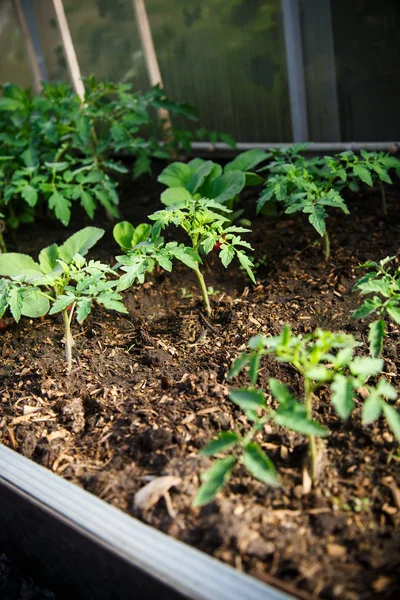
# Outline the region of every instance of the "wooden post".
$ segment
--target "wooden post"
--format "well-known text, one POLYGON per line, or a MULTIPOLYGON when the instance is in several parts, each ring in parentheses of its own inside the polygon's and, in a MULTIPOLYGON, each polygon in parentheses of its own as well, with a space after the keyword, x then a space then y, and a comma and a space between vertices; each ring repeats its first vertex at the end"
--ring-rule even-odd
POLYGON ((37 58, 29 30, 26 20, 24 11, 20 0, 14 0, 14 6, 24 42, 25 48, 29 63, 33 80, 34 89, 36 93, 40 93, 42 89, 41 76, 39 64, 37 58))
POLYGON ((60 32, 65 55, 69 74, 74 88, 77 95, 84 101, 85 92, 84 85, 81 78, 81 73, 70 31, 63 6, 62 0, 52 0, 60 32))
MULTIPOLYGON (((159 85, 163 89, 163 83, 159 66, 147 13, 144 0, 132 0, 136 18, 136 21, 140 38, 148 75, 151 86, 159 85)), ((172 129, 172 125, 169 112, 163 108, 158 108, 158 114, 159 118, 164 121, 164 128, 167 130, 172 129)))

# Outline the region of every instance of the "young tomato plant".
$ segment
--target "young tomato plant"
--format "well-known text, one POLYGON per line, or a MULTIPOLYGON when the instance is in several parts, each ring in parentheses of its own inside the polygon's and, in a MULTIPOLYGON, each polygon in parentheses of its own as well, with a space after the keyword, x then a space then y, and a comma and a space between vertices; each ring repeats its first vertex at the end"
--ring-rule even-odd
POLYGON ((383 341, 386 334, 386 324, 384 318, 386 315, 393 320, 396 324, 400 325, 400 267, 396 267, 391 264, 395 258, 394 256, 385 258, 378 263, 372 261, 368 261, 360 266, 368 271, 354 286, 353 291, 358 291, 362 296, 372 294, 377 294, 372 297, 365 299, 359 308, 352 313, 352 318, 357 319, 362 319, 374 313, 381 317, 369 324, 369 334, 368 338, 370 345, 370 352, 373 357, 378 357, 382 351, 383 341))
POLYGON ((10 253, 0 255, 0 297, 0 318, 9 309, 16 323, 23 316, 34 318, 61 312, 64 324, 64 337, 68 370, 72 369, 72 353, 73 339, 71 331, 71 324, 74 314, 79 324, 85 320, 92 308, 94 301, 108 309, 127 313, 119 293, 114 290, 119 280, 110 280, 107 276, 116 272, 108 266, 97 261, 86 261, 84 256, 88 251, 104 234, 104 230, 92 227, 88 227, 71 236, 60 246, 53 244, 40 251, 38 263, 26 254, 10 253))
POLYGON ((384 401, 386 397, 393 401, 397 396, 395 389, 382 377, 376 387, 367 385, 369 378, 378 375, 383 369, 383 360, 374 358, 353 356, 353 351, 356 346, 360 345, 353 336, 341 333, 334 333, 318 329, 313 333, 302 336, 293 336, 289 326, 285 326, 281 334, 275 337, 263 336, 256 336, 249 341, 250 352, 244 354, 235 361, 229 376, 235 376, 248 366, 253 390, 257 382, 259 367, 262 356, 268 354, 275 356, 279 361, 291 364, 302 376, 304 383, 304 391, 303 404, 299 405, 284 385, 274 380, 270 381, 270 390, 280 406, 273 417, 276 424, 309 436, 309 475, 314 482, 316 474, 317 448, 315 436, 326 436, 328 432, 324 427, 313 420, 313 396, 320 386, 326 386, 330 394, 330 401, 340 418, 347 419, 353 410, 358 388, 363 387, 369 395, 363 406, 363 421, 367 423, 377 418, 383 411, 396 437, 400 441, 400 416, 392 406, 384 401))
POLYGON ((228 267, 235 255, 253 282, 255 281, 252 269, 253 264, 247 253, 251 248, 250 244, 242 239, 239 234, 250 231, 246 228, 229 225, 230 220, 228 216, 232 211, 214 200, 203 198, 195 198, 184 188, 177 187, 166 190, 162 195, 162 201, 167 205, 166 209, 158 211, 148 217, 154 222, 151 233, 151 239, 136 246, 124 256, 117 257, 118 262, 126 273, 119 282, 118 289, 125 289, 131 285, 136 278, 142 282, 145 273, 154 262, 167 271, 171 271, 174 259, 179 260, 194 271, 202 296, 204 308, 210 317, 211 307, 206 284, 200 267, 202 263, 201 254, 207 254, 212 251, 218 241, 220 243, 219 256, 224 267, 228 267), (183 229, 190 241, 190 246, 173 242, 165 243, 161 233, 169 224, 183 229))

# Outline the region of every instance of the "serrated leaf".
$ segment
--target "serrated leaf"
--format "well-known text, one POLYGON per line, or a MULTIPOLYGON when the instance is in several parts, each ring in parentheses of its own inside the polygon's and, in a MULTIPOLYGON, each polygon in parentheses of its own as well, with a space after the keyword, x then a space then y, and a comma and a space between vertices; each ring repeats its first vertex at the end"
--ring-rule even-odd
POLYGON ((241 439, 239 435, 236 432, 228 431, 219 434, 217 438, 208 443, 200 452, 200 456, 213 456, 238 444, 241 439))
POLYGON ((386 307, 386 309, 389 315, 396 323, 400 325, 400 306, 397 305, 397 302, 390 302, 386 307))
POLYGON ((81 205, 89 217, 91 219, 95 218, 94 217, 96 205, 95 201, 91 194, 86 191, 87 190, 81 189, 80 192, 80 199, 81 205))
POLYGON ((382 378, 381 378, 378 383, 377 388, 376 388, 378 393, 382 396, 391 400, 395 400, 397 397, 397 391, 395 387, 389 383, 386 379, 382 378))
POLYGON ((29 206, 33 207, 36 205, 38 198, 38 194, 37 189, 36 189, 31 185, 26 185, 22 190, 21 195, 27 203, 29 206))
POLYGON ((250 359, 249 355, 245 353, 242 354, 242 355, 235 360, 230 370, 229 369, 228 378, 230 379, 236 377, 244 368, 248 363, 250 359))
POLYGON ((137 157, 134 164, 133 175, 133 179, 137 179, 138 178, 142 175, 146 173, 151 173, 151 159, 147 155, 144 155, 137 157))
POLYGON ((370 346, 370 353, 373 358, 378 358, 382 350, 384 336, 386 335, 386 328, 384 320, 377 320, 372 322, 369 326, 369 332, 368 339, 370 346))
POLYGON ((309 379, 318 382, 322 382, 329 381, 333 374, 331 370, 326 367, 322 365, 317 365, 319 366, 312 367, 305 372, 305 376, 309 379))
POLYGON ((285 404, 292 401, 293 398, 289 391, 287 387, 276 379, 271 377, 269 380, 269 387, 274 398, 281 404, 285 404))
POLYGON ((82 297, 78 299, 76 309, 76 316, 78 323, 82 324, 83 322, 89 314, 91 310, 92 306, 92 302, 91 298, 83 297, 82 297))
POLYGON ((196 494, 193 504, 194 507, 200 507, 210 502, 215 496, 227 483, 231 475, 233 467, 236 461, 236 457, 227 457, 227 458, 216 460, 212 467, 202 474, 201 479, 203 482, 196 494))
POLYGON ((257 479, 268 485, 275 487, 279 487, 279 482, 275 467, 271 459, 268 457, 257 443, 251 442, 246 445, 244 454, 243 455, 243 462, 248 471, 257 479))
POLYGON ((353 168, 353 174, 357 177, 358 177, 365 183, 370 186, 374 185, 373 184, 371 175, 368 169, 361 165, 357 165, 356 163, 353 168))
POLYGON ((227 268, 232 261, 235 255, 235 251, 233 246, 225 244, 224 244, 219 254, 219 257, 224 267, 227 268))
POLYGON ((373 390, 368 397, 364 402, 362 409, 362 424, 368 424, 378 419, 382 411, 382 402, 378 395, 373 390))
POLYGON ((392 431, 395 436, 397 441, 400 442, 400 415, 396 409, 392 406, 386 403, 383 403, 383 411, 387 421, 392 431))
POLYGON ((382 359, 377 358, 365 357, 355 357, 350 365, 350 371, 353 375, 361 377, 365 381, 370 377, 378 374, 382 371, 384 363, 382 359))
POLYGON ((266 400, 264 392, 262 390, 240 389, 235 390, 231 390, 229 393, 229 398, 243 410, 245 411, 252 410, 257 410, 260 408, 266 408, 266 400))
POLYGON ((340 374, 337 374, 332 382, 331 387, 333 393, 331 398, 331 402, 335 408, 338 415, 344 420, 348 418, 353 410, 355 404, 353 399, 354 391, 352 383, 348 378, 340 374))
POLYGON ((351 314, 351 318, 356 319, 362 319, 376 311, 376 310, 382 306, 382 302, 379 297, 375 296, 376 297, 366 299, 360 306, 360 307, 351 314))
POLYGON ((19 287, 12 287, 10 290, 8 300, 10 310, 14 320, 18 323, 21 317, 23 300, 22 297, 23 292, 23 288, 19 287))
POLYGON ((252 261, 245 253, 241 251, 237 251, 236 253, 239 261, 241 265, 245 270, 251 280, 255 285, 256 282, 255 277, 253 272, 252 269, 254 266, 252 261))
POLYGON ((55 190, 48 200, 49 208, 54 210, 55 215, 63 224, 63 225, 67 226, 69 222, 71 214, 70 208, 71 202, 57 190, 55 190))
POLYGON ((312 211, 309 216, 309 221, 320 235, 321 236, 325 235, 326 228, 325 219, 327 215, 325 211, 320 209, 314 206, 312 211))
POLYGON ((55 301, 52 305, 49 312, 50 315, 55 314, 62 311, 66 309, 73 303, 75 299, 75 295, 68 293, 70 294, 63 294, 57 297, 55 301))

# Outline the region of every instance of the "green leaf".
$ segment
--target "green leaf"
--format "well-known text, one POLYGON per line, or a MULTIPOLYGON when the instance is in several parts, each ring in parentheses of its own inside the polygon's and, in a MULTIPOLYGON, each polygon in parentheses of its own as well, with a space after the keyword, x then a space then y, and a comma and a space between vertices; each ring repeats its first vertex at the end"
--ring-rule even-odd
POLYGON ((200 452, 200 456, 213 456, 218 453, 234 446, 238 444, 241 439, 237 433, 230 431, 219 433, 217 438, 208 443, 200 452))
POLYGON ((397 301, 393 302, 390 302, 386 307, 386 309, 389 315, 396 323, 400 325, 400 306, 397 306, 397 301))
POLYGON ((82 297, 78 299, 77 303, 76 312, 76 316, 78 323, 82 324, 83 322, 89 314, 91 310, 92 306, 92 302, 91 298, 83 297, 82 297))
POLYGON ((305 377, 311 380, 318 382, 325 382, 330 380, 333 375, 333 371, 322 365, 317 365, 319 366, 312 367, 305 372, 305 377))
POLYGON ((248 354, 244 353, 242 355, 235 360, 228 374, 228 378, 230 379, 235 377, 243 370, 245 366, 249 363, 250 357, 248 354))
POLYGON ((327 215, 324 210, 314 206, 309 216, 309 221, 320 235, 321 236, 325 235, 326 228, 325 219, 327 215))
POLYGON ((370 377, 379 374, 382 370, 384 365, 384 361, 378 358, 364 357, 355 357, 350 365, 350 370, 353 375, 360 377, 365 381, 370 377))
POLYGON ((365 425, 370 423, 378 419, 382 411, 383 404, 378 394, 373 390, 365 401, 363 405, 362 412, 362 423, 365 425))
POLYGON ((384 320, 377 320, 370 323, 369 328, 369 332, 368 339, 370 346, 370 353, 373 358, 378 358, 382 350, 383 340, 386 334, 386 328, 384 320))
POLYGON ((383 411, 389 425, 398 442, 400 442, 400 415, 396 409, 392 406, 386 403, 383 403, 383 411))
POLYGON ((135 246, 140 243, 145 241, 150 237, 151 231, 151 225, 147 223, 141 223, 135 227, 132 240, 132 246, 135 246))
POLYGON ((344 420, 348 418, 353 410, 355 404, 353 398, 354 391, 352 383, 348 378, 341 374, 337 374, 334 379, 331 386, 333 393, 331 398, 331 402, 335 408, 338 415, 344 420))
POLYGON ((264 392, 262 390, 243 389, 239 389, 235 390, 231 390, 228 397, 244 411, 252 410, 256 410, 260 408, 266 408, 266 400, 264 392))
POLYGON ((374 298, 369 298, 364 301, 359 308, 354 311, 351 315, 351 319, 361 319, 371 314, 375 311, 382 306, 382 302, 380 298, 376 296, 372 297, 374 298))
POLYGON ((41 294, 39 289, 35 288, 25 288, 23 291, 22 297, 21 314, 29 318, 37 318, 43 316, 48 313, 50 307, 50 303, 48 299, 41 294))
POLYGON ((325 437, 329 435, 329 431, 319 423, 307 417, 305 406, 293 399, 289 406, 284 405, 280 406, 274 414, 274 420, 277 425, 281 426, 293 431, 298 432, 304 435, 315 435, 321 437, 325 437))
POLYGON ((36 189, 31 185, 26 185, 22 190, 21 195, 27 203, 29 206, 33 207, 36 205, 38 198, 38 193, 36 189))
POLYGON ((131 223, 127 221, 123 221, 115 225, 113 229, 113 236, 115 240, 123 251, 126 252, 133 247, 132 241, 134 235, 135 229, 131 223))
POLYGON ((156 180, 164 184, 169 188, 178 187, 185 188, 192 174, 192 169, 188 164, 180 162, 174 162, 166 167, 162 172, 156 180))
POLYGON ((9 294, 8 301, 11 313, 15 321, 18 323, 20 319, 22 312, 22 307, 23 301, 22 296, 23 292, 23 288, 19 287, 11 287, 9 294))
POLYGON ((233 246, 227 244, 223 244, 222 248, 219 254, 219 257, 224 267, 227 268, 232 261, 235 255, 235 250, 233 246))
POLYGON ((264 180, 261 176, 255 173, 251 172, 246 172, 245 175, 245 186, 254 186, 262 184, 264 180))
POLYGON ((151 173, 151 159, 146 155, 140 155, 142 156, 137 157, 135 161, 133 172, 133 179, 136 179, 142 175, 146 173, 151 173))
POLYGON ((57 297, 51 308, 49 312, 50 315, 55 314, 62 311, 66 309, 74 302, 75 298, 74 294, 69 293, 67 294, 63 294, 57 297))
POLYGON ((246 151, 240 154, 232 161, 226 164, 224 171, 226 172, 238 170, 244 173, 253 169, 270 156, 263 150, 259 149, 251 149, 253 150, 246 151))
POLYGON ((369 173, 368 169, 361 165, 354 165, 353 170, 353 174, 357 177, 358 177, 365 183, 370 186, 374 185, 373 184, 370 172, 369 173))
POLYGON ((94 217, 96 205, 95 201, 91 195, 90 193, 83 189, 81 189, 80 192, 80 199, 81 205, 91 220, 92 219, 95 218, 94 217))
POLYGON ((42 249, 39 255, 39 261, 40 267, 43 273, 50 273, 57 265, 57 260, 59 257, 57 244, 53 244, 43 249, 42 249))
POLYGON ((253 283, 257 283, 256 282, 253 271, 252 272, 252 267, 254 267, 252 260, 243 252, 241 251, 237 251, 236 253, 239 261, 241 265, 245 270, 249 277, 253 283))
POLYGON ((55 190, 48 200, 49 208, 54 210, 56 216, 63 224, 63 225, 67 226, 69 222, 71 214, 70 209, 71 202, 63 195, 57 190, 55 190))
POLYGON ((170 249, 170 253, 177 259, 187 266, 192 269, 197 269, 200 261, 199 257, 197 258, 192 249, 184 246, 179 246, 170 249))
POLYGON ((24 107, 23 103, 15 99, 11 98, 1 97, 0 100, 0 111, 9 111, 22 110, 25 108, 24 107))
POLYGON ((243 462, 248 471, 258 480, 268 485, 275 487, 279 487, 279 482, 275 467, 271 459, 268 457, 257 443, 252 442, 246 445, 244 454, 243 455, 243 462))
POLYGON ((161 195, 161 201, 164 205, 169 206, 188 200, 192 198, 192 194, 186 189, 182 187, 172 187, 164 191, 161 195))
POLYGON ((249 378, 252 385, 255 386, 257 382, 261 357, 259 353, 258 352, 254 352, 251 356, 249 362, 249 378))
POLYGON ((59 258, 69 264, 70 264, 75 254, 79 254, 84 257, 87 253, 97 242, 104 234, 104 230, 96 227, 86 227, 69 237, 59 248, 59 258))
POLYGON ((28 255, 17 253, 2 253, 0 256, 0 276, 15 277, 19 276, 36 277, 43 275, 39 264, 37 263, 28 255))
POLYGON ((378 383, 377 388, 376 388, 378 393, 382 396, 389 399, 394 400, 397 398, 397 392, 394 386, 389 383, 385 378, 381 378, 378 383))
POLYGON ((231 475, 233 467, 236 461, 236 458, 231 456, 226 458, 215 461, 212 467, 202 474, 201 479, 203 482, 198 491, 193 502, 193 507, 200 507, 210 502, 215 496, 227 483, 231 475))
POLYGON ((287 387, 276 379, 271 377, 269 380, 269 387, 274 398, 280 403, 284 404, 288 402, 293 400, 293 398, 289 391, 287 387))
POLYGON ((222 204, 230 201, 241 192, 245 184, 245 174, 239 171, 230 171, 211 181, 207 181, 202 190, 203 195, 208 198, 213 199, 217 202, 222 204))
POLYGON ((211 174, 214 168, 215 163, 211 161, 203 161, 201 165, 194 171, 184 187, 193 194, 197 192, 200 188, 204 182, 207 177, 211 174))

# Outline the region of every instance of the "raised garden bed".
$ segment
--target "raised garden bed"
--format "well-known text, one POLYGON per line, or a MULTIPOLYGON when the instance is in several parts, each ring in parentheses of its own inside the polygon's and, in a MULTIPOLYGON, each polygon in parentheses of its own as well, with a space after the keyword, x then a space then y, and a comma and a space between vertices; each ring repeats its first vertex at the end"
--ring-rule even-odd
MULTIPOLYGON (((213 255, 206 257, 206 282, 219 291, 212 297, 213 319, 204 319, 193 275, 182 266, 169 275, 160 272, 125 294, 129 317, 96 309, 79 331, 75 326, 76 351, 73 371, 66 377, 59 319, 47 317, 45 323, 23 319, 18 326, 6 319, 7 328, 2 332, 2 409, 0 439, 5 444, 115 506, 178 539, 267 582, 277 577, 289 591, 302 597, 340 598, 346 600, 365 598, 395 598, 399 588, 400 544, 400 495, 396 484, 400 474, 397 446, 384 420, 362 428, 359 407, 344 424, 325 401, 322 390, 316 413, 332 432, 327 442, 326 464, 317 487, 309 494, 302 494, 301 469, 305 447, 304 437, 272 426, 264 445, 281 473, 282 487, 274 490, 248 477, 244 471, 236 471, 223 494, 207 506, 197 510, 190 506, 199 483, 198 476, 211 462, 197 453, 218 432, 247 425, 242 412, 228 400, 227 371, 254 333, 277 334, 287 322, 295 332, 310 332, 317 327, 351 333, 366 342, 368 324, 348 318, 360 301, 350 292, 360 273, 356 268, 361 261, 397 255, 400 236, 399 190, 393 187, 387 194, 389 217, 381 218, 378 194, 371 193, 349 199, 351 218, 336 213, 328 220, 331 233, 331 259, 325 264, 315 234, 301 214, 294 217, 254 217, 255 200, 250 196, 246 202, 247 215, 253 222, 252 241, 258 266, 256 287, 237 269, 224 270, 213 255), (134 509, 134 495, 152 478, 164 475, 176 476, 176 484, 149 510, 134 509)), ((139 223, 155 206, 152 200, 159 199, 159 188, 146 180, 124 193, 123 217, 139 223)), ((34 253, 46 244, 65 240, 65 231, 56 225, 52 231, 47 224, 20 235, 21 251, 34 253)), ((288 366, 266 358, 261 373, 261 384, 274 376, 299 394, 301 385, 298 375, 288 366)), ((398 328, 389 325, 384 351, 386 378, 395 385, 398 371, 398 328)), ((96 257, 111 260, 118 252, 111 238, 111 224, 97 223, 110 231, 98 248, 96 257)), ((71 226, 71 232, 82 226, 81 222, 71 226)))

